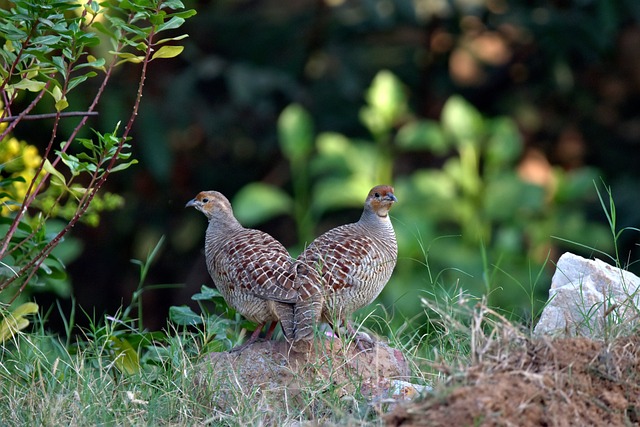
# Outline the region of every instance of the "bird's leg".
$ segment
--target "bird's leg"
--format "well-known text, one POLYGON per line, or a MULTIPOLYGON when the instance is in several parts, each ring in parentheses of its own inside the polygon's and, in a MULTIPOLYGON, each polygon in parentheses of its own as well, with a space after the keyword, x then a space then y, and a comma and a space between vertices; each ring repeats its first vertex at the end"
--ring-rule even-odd
POLYGON ((275 329, 277 325, 277 322, 271 322, 271 324, 268 330, 267 331, 265 338, 267 341, 271 339, 275 329))
POLYGON ((265 326, 266 322, 260 324, 251 335, 247 341, 242 344, 235 347, 230 350, 229 352, 237 352, 241 351, 248 346, 253 343, 257 340, 262 329, 265 326))

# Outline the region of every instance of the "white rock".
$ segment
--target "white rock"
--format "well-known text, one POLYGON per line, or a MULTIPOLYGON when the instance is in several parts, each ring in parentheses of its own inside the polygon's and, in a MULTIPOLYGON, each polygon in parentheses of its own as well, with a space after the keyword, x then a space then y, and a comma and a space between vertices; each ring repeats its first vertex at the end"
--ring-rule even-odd
POLYGON ((630 322, 637 321, 640 311, 640 299, 638 293, 640 278, 629 272, 612 266, 600 260, 591 260, 569 253, 564 253, 558 261, 549 293, 549 300, 534 331, 536 335, 546 334, 550 335, 587 336, 600 339, 607 332, 611 332, 613 328, 628 327, 630 322))

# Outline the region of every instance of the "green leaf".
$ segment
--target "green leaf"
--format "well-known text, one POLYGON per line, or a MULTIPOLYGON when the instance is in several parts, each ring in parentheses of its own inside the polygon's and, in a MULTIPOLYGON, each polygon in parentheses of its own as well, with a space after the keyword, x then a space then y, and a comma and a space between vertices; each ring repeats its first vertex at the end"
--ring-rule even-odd
POLYGON ((3 187, 11 185, 16 182, 20 182, 23 183, 27 181, 21 176, 17 176, 15 177, 6 177, 8 178, 1 177, 0 182, 0 187, 3 187))
POLYGON ((441 119, 444 130, 453 137, 457 146, 470 143, 477 146, 484 135, 484 122, 481 114, 476 108, 460 96, 454 95, 449 98, 444 106, 441 119))
POLYGON ((96 58, 92 55, 88 55, 87 58, 87 63, 83 64, 81 64, 75 68, 81 68, 87 66, 93 67, 99 69, 103 71, 107 71, 106 70, 104 66, 106 62, 107 61, 103 58, 96 58))
POLYGON ((50 279, 58 280, 62 280, 68 277, 63 265, 62 267, 54 261, 56 260, 46 259, 45 263, 41 264, 41 268, 46 274, 50 279), (52 265, 56 263, 58 265, 52 265))
POLYGON ((60 152, 57 154, 61 157, 62 162, 66 164, 73 176, 77 176, 91 166, 90 164, 83 162, 76 156, 65 153, 60 152))
POLYGON ((395 123, 404 116, 405 116, 408 110, 407 99, 403 85, 400 81, 394 74, 387 70, 382 70, 374 78, 370 87, 367 91, 366 98, 368 105, 360 110, 360 117, 362 121, 372 134, 377 135, 383 134, 389 132, 395 123))
MULTIPOLYGON (((27 235, 33 233, 33 229, 30 224, 24 221, 20 221, 18 225, 18 229, 23 232, 27 235)), ((0 217, 0 224, 3 224, 8 225, 12 223, 14 219, 7 217, 0 217)))
POLYGON ((519 130, 512 119, 505 117, 496 119, 491 124, 491 135, 488 141, 486 153, 487 164, 489 168, 499 169, 500 168, 509 168, 518 159, 521 154, 523 145, 519 130))
POLYGON ((360 175, 351 175, 353 176, 342 178, 333 177, 322 180, 315 186, 313 194, 313 209, 319 215, 328 210, 332 209, 349 207, 350 208, 357 208, 362 207, 366 195, 372 186, 371 181, 360 175))
POLYGON ((55 56, 52 58, 52 62, 54 67, 65 79, 67 78, 66 69, 66 64, 64 58, 61 56, 55 56))
POLYGON ((597 169, 589 167, 583 167, 574 170, 565 172, 557 170, 555 174, 555 180, 557 183, 557 188, 554 197, 557 202, 562 203, 569 203, 579 201, 593 194, 593 184, 601 174, 597 169))
POLYGON ((186 306, 173 306, 169 308, 169 317, 171 321, 179 325, 186 326, 190 326, 202 324, 202 317, 194 312, 190 307, 186 306))
POLYGON ((90 72, 83 75, 72 78, 69 82, 67 90, 69 91, 71 90, 81 83, 87 80, 87 78, 96 76, 97 74, 94 72, 90 72))
POLYGON ((444 206, 448 206, 448 202, 455 200, 457 190, 455 181, 441 170, 427 169, 422 169, 411 175, 411 182, 420 196, 420 198, 434 202, 429 207, 433 210, 444 206))
POLYGON ((236 195, 233 202, 235 216, 244 226, 252 226, 261 223, 279 215, 291 213, 293 206, 293 202, 290 196, 282 190, 272 185, 261 183, 251 183, 242 188, 236 195))
POLYGON ((157 26, 156 33, 158 33, 165 30, 174 29, 178 28, 184 24, 185 20, 185 19, 182 18, 177 16, 173 16, 172 18, 165 22, 157 26))
POLYGON ((300 162, 309 156, 313 149, 313 141, 314 133, 312 120, 308 112, 301 106, 297 104, 291 104, 282 111, 278 120, 278 130, 280 147, 284 155, 292 162, 300 162))
MULTIPOLYGON (((185 19, 185 20, 197 14, 197 12, 195 9, 191 9, 183 10, 182 11, 178 10, 184 8, 184 6, 179 6, 181 7, 172 7, 172 9, 177 10, 169 15, 167 16, 176 17, 177 17, 185 19)), ((168 6, 168 2, 164 2, 161 8, 168 6)))
POLYGON ((32 42, 35 45, 53 45, 61 41, 62 36, 50 35, 46 35, 44 36, 40 36, 33 39, 32 42))
MULTIPOLYGON (((376 147, 368 141, 359 141, 350 139, 339 133, 328 132, 324 132, 318 135, 316 144, 318 155, 314 156, 311 163, 312 171, 313 175, 323 175, 328 174, 336 176, 349 175, 355 176, 360 181, 365 183, 369 188, 376 183, 376 158, 377 154, 376 147)), ((367 189, 364 194, 369 190, 367 189)))
POLYGON ((176 9, 183 9, 184 5, 182 1, 180 0, 165 0, 161 5, 161 9, 167 8, 176 9))
POLYGON ((156 27, 156 33, 159 31, 158 26, 162 24, 165 20, 167 14, 166 12, 161 10, 158 13, 150 14, 148 18, 151 24, 156 27))
POLYGON ((191 299, 196 301, 203 300, 211 300, 215 298, 221 298, 222 296, 218 290, 217 289, 208 287, 204 285, 202 285, 200 293, 197 293, 192 296, 191 299))
POLYGON ((153 54, 152 59, 167 58, 172 58, 177 56, 184 50, 184 46, 170 46, 166 45, 168 46, 163 46, 153 54))
POLYGON ((389 121, 391 122, 401 117, 406 112, 407 106, 407 98, 401 81, 391 72, 387 70, 383 70, 376 75, 367 93, 366 98, 369 105, 385 117, 389 121))
POLYGON ((133 165, 138 163, 138 160, 135 160, 135 159, 125 163, 121 163, 113 167, 110 171, 111 173, 121 171, 126 169, 133 165))
POLYGON ((524 182, 514 172, 509 172, 493 179, 486 183, 484 199, 484 210, 488 218, 492 220, 505 221, 509 221, 515 218, 529 217, 534 214, 541 213, 545 205, 545 193, 544 188, 536 185, 524 182))
POLYGON ((449 145, 444 135, 440 126, 437 122, 429 120, 422 120, 408 123, 399 130, 395 140, 398 147, 407 150, 429 150, 436 154, 441 155, 445 154, 449 150, 449 145))
POLYGON ((101 22, 97 20, 93 22, 91 26, 101 33, 102 33, 112 39, 116 39, 117 38, 114 31, 106 26, 101 22))

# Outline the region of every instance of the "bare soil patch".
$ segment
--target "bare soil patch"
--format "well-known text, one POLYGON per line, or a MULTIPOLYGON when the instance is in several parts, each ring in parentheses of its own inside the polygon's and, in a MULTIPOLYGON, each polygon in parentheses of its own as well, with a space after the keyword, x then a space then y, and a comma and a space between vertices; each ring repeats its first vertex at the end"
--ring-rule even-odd
POLYGON ((591 426, 597 425, 622 426, 640 425, 640 337, 636 335, 617 339, 609 344, 584 338, 569 338, 525 340, 510 348, 494 351, 461 372, 450 372, 448 380, 423 399, 396 407, 385 419, 387 425, 398 426, 591 426))

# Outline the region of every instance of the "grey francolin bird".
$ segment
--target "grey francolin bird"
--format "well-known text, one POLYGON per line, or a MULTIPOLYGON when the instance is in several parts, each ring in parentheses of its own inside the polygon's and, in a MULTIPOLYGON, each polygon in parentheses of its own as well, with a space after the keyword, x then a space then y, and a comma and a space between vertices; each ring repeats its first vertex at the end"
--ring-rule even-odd
MULTIPOLYGON (((365 201, 363 212, 358 222, 340 226, 330 230, 316 238, 297 259, 317 268, 322 276, 324 292, 324 299, 322 313, 322 320, 330 324, 337 333, 339 325, 335 322, 342 322, 349 332, 355 336, 355 332, 346 318, 355 311, 371 303, 381 292, 391 276, 397 261, 397 245, 395 233, 388 214, 393 204, 397 201, 392 186, 380 185, 371 189, 365 201)), ((356 336, 356 341, 359 348, 364 349, 362 341, 373 343, 363 337, 356 336)))
POLYGON ((207 267, 212 279, 228 305, 250 321, 259 325, 246 342, 231 351, 237 351, 256 341, 265 323, 272 322, 265 338, 270 339, 277 322, 280 322, 286 339, 295 351, 307 351, 313 338, 313 325, 320 315, 322 297, 318 272, 301 262, 293 260, 283 245, 267 233, 253 229, 244 228, 235 217, 230 203, 226 197, 217 191, 202 191, 185 206, 194 207, 205 215, 209 221, 205 241, 205 252, 207 267))

